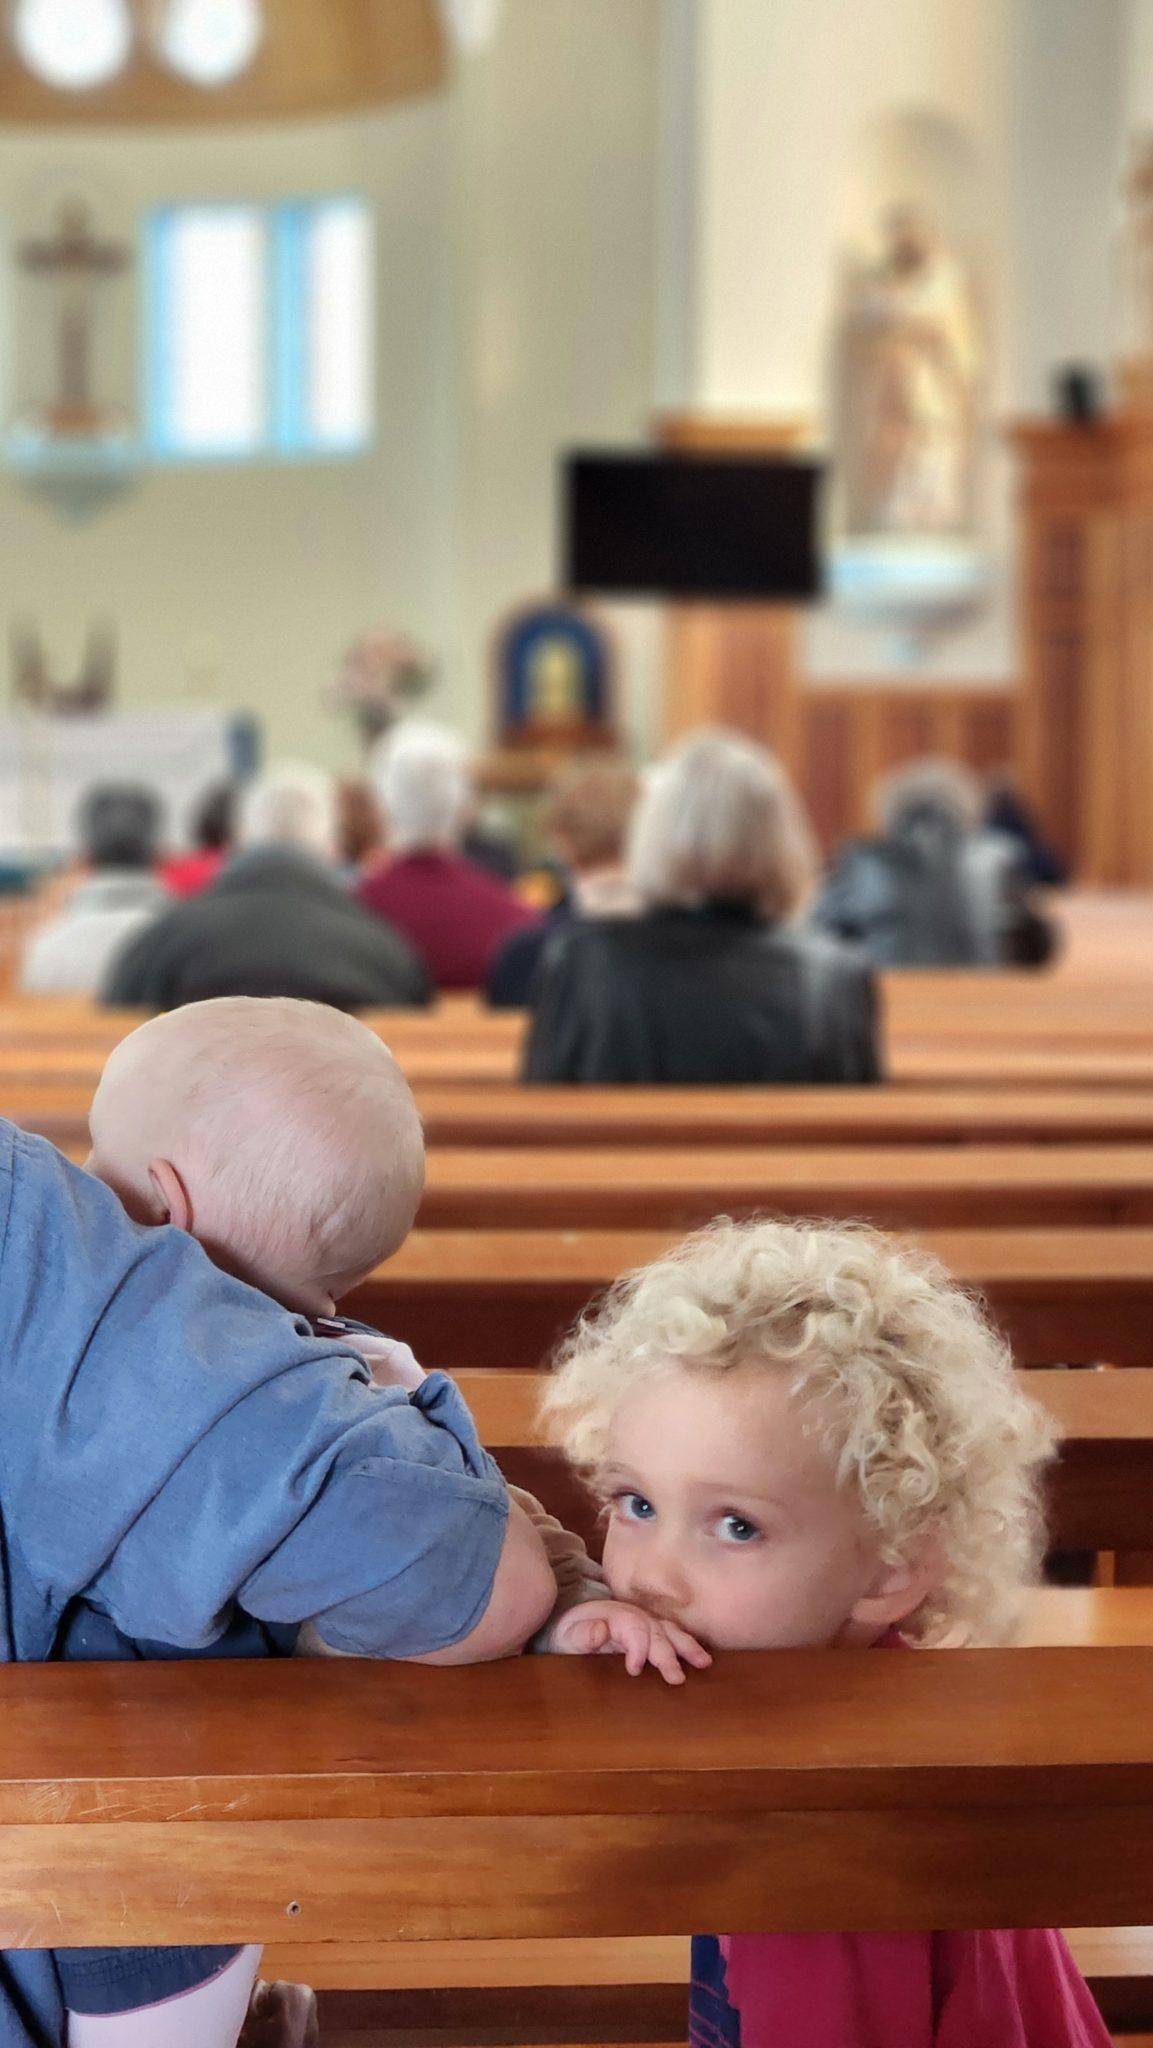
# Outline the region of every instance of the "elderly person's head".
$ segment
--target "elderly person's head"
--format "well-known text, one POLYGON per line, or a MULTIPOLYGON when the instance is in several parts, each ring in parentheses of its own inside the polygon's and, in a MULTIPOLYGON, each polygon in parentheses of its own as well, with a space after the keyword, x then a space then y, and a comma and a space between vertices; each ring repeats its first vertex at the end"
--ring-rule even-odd
POLYGON ((944 758, 924 758, 903 765, 879 781, 872 794, 874 817, 882 832, 888 837, 899 837, 927 826, 941 828, 959 836, 978 829, 983 815, 983 797, 979 779, 961 764, 944 758))
POLYGON ((628 865, 637 892, 648 907, 671 906, 694 908, 716 900, 745 904, 771 920, 795 914, 812 885, 817 869, 815 842, 801 803, 780 764, 769 751, 735 733, 716 728, 695 734, 672 751, 649 773, 635 814, 628 865))
POLYGON ((381 742, 373 759, 373 775, 384 814, 390 851, 395 854, 431 851, 450 852, 459 848, 474 802, 464 743, 451 729, 424 720, 405 721, 381 742))
POLYGON ((338 835, 336 794, 333 779, 318 768, 287 761, 276 765, 245 787, 240 800, 237 839, 240 850, 274 847, 297 849, 329 862, 336 857, 338 835))

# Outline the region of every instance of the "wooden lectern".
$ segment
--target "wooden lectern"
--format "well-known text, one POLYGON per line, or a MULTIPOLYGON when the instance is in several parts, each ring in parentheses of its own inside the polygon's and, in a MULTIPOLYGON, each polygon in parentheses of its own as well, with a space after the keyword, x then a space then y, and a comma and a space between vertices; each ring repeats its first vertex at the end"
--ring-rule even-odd
MULTIPOLYGON (((799 605, 786 603, 676 601, 668 605, 665 736, 669 741, 701 725, 725 725, 740 730, 768 746, 793 774, 798 770, 802 751, 799 605)), ((807 441, 807 430, 801 422, 733 419, 690 413, 664 415, 655 425, 659 445, 670 453, 776 455, 796 454, 807 441)))
POLYGON ((1134 412, 1091 423, 1021 424, 1012 434, 1020 462, 1023 524, 1022 605, 1024 652, 1019 732, 1019 764, 1024 791, 1080 883, 1153 887, 1153 413, 1134 412))

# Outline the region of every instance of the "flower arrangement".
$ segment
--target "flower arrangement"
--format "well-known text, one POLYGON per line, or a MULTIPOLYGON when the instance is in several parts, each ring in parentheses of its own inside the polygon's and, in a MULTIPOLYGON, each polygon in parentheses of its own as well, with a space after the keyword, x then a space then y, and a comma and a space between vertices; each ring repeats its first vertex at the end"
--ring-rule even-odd
POLYGON ((368 748, 430 689, 436 667, 430 652, 406 634, 381 628, 363 635, 348 648, 327 694, 331 708, 352 711, 363 746, 368 748))

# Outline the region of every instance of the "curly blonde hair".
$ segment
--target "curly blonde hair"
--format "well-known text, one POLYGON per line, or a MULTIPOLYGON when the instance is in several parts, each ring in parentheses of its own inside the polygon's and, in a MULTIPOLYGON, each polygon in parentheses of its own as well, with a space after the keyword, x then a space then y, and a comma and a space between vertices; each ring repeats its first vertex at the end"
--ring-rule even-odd
POLYGON ((831 1459, 839 1485, 854 1488, 888 1564, 904 1563, 927 1538, 942 1561, 938 1583, 901 1629, 916 1643, 998 1643, 1012 1635, 1025 1589, 1037 1576, 1044 1534, 1038 1480, 1054 1449, 1054 1432, 1043 1409, 1019 1390, 1008 1350, 978 1303, 953 1282, 939 1263, 864 1226, 817 1222, 731 1221, 722 1217, 649 1266, 623 1276, 578 1323, 562 1345, 542 1404, 549 1434, 594 1482, 616 1406, 643 1379, 675 1368, 718 1375, 755 1364, 786 1374, 813 1434, 831 1459))

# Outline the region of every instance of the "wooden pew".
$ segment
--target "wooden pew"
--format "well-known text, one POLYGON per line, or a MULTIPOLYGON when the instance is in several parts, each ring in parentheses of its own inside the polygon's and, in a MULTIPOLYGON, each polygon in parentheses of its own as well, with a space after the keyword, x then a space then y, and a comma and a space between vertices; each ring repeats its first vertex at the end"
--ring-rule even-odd
POLYGON ((1153 1224, 1153 1147, 932 1147, 911 1148, 695 1150, 684 1157, 665 1150, 442 1149, 431 1153, 419 1220, 425 1228, 689 1228, 718 1214, 743 1215, 764 1211, 796 1216, 864 1217, 889 1228, 1036 1226, 1093 1227, 1153 1224))
MULTIPOLYGON (((428 1231, 574 1230, 689 1230, 719 1214, 864 1218, 886 1228, 922 1231, 972 1228, 1097 1229, 1153 1226, 1153 1146, 1024 1146, 911 1146, 694 1149, 684 1153, 672 1148, 442 1148, 431 1152, 418 1222, 428 1231)), ((82 1135, 66 1148, 72 1158, 83 1159, 88 1140, 82 1135)))
MULTIPOLYGON (((680 1234, 668 1231, 419 1231, 341 1304, 346 1312, 407 1339, 426 1364, 446 1367, 540 1365, 582 1308, 617 1277, 671 1248, 680 1234)), ((1079 1231, 1010 1229, 925 1231, 917 1239, 966 1284, 981 1290, 1023 1366, 1107 1361, 1128 1367, 1148 1363, 1153 1322, 1153 1230, 1116 1229, 1079 1231)))
MULTIPOLYGON (((537 1088, 512 1085, 479 1089, 459 1086, 419 1088, 416 1098, 430 1147, 591 1147, 595 1148, 831 1146, 937 1144, 1043 1144, 1076 1145, 1153 1144, 1153 1090, 1044 1090, 848 1088, 844 1089, 537 1088)), ((92 1086, 63 1078, 36 1084, 10 1078, 0 1053, 0 1113, 68 1149, 85 1144, 92 1086)))
POLYGON ((1153 1851, 1153 1650, 1115 1649, 923 1653, 903 1659, 826 1652, 726 1657, 682 1690, 624 1681, 610 1659, 540 1659, 448 1672, 392 1664, 228 1663, 3 1667, 0 1676, 5 1746, 0 1788, 0 1938, 5 1946, 265 1940, 297 1944, 678 1934, 719 1925, 733 1930, 1138 1923, 1148 1911, 1153 1851))
MULTIPOLYGON (((1027 1042, 925 1043, 890 1047, 884 1060, 889 1083, 894 1086, 1017 1089, 1022 1087, 1148 1090, 1153 1087, 1153 1048, 1105 1047, 1094 1044, 1032 1049, 1027 1042)), ((402 1042, 389 1030, 383 1032, 414 1087, 509 1085, 519 1082, 520 1054, 516 1042, 464 1037, 441 1042, 434 1034, 418 1042, 402 1042)), ((34 1043, 23 1048, 13 1067, 0 1067, 6 1085, 54 1085, 62 1076, 51 1046, 34 1043)), ((75 1083, 92 1090, 110 1048, 73 1050, 65 1072, 75 1083)))

